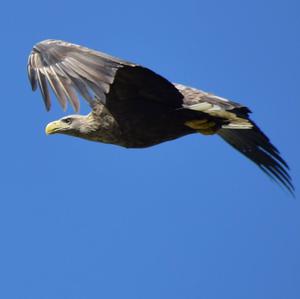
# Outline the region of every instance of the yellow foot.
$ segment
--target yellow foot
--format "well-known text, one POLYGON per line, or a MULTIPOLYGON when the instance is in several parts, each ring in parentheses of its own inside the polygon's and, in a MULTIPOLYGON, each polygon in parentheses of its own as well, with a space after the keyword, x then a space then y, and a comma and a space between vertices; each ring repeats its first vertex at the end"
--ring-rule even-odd
POLYGON ((216 124, 215 122, 205 119, 203 120, 193 120, 185 122, 185 125, 193 129, 197 130, 197 132, 198 132, 205 135, 211 135, 217 132, 218 129, 216 124))
POLYGON ((216 126, 216 123, 212 121, 209 121, 206 119, 202 120, 193 120, 185 122, 185 125, 193 129, 198 130, 203 130, 212 128, 216 126))
POLYGON ((202 130, 198 130, 196 131, 204 135, 212 135, 216 133, 217 131, 216 127, 215 129, 210 129, 202 130))

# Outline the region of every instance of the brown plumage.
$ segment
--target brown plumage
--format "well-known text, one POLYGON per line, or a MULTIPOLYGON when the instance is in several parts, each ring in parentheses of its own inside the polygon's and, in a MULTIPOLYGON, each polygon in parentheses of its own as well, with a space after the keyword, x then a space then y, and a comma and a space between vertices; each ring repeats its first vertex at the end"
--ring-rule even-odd
POLYGON ((46 129, 47 134, 59 133, 66 134, 90 140, 114 144, 130 148, 140 148, 147 147, 194 133, 201 133, 206 135, 217 134, 227 142, 259 166, 264 172, 287 188, 292 194, 294 190, 288 171, 288 166, 268 138, 249 117, 250 110, 245 106, 199 90, 179 84, 173 84, 161 76, 146 68, 84 47, 57 40, 46 40, 34 46, 28 60, 28 72, 33 91, 38 87, 41 91, 47 111, 51 106, 50 96, 48 86, 52 89, 63 109, 65 109, 69 101, 77 113, 81 104, 78 98, 79 94, 88 102, 92 109, 91 113, 86 116, 78 115, 71 115, 49 124, 46 129))

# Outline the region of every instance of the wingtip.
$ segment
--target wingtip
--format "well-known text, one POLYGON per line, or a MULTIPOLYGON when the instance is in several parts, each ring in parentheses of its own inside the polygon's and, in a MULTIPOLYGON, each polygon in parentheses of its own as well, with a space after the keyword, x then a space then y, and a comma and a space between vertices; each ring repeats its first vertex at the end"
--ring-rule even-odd
POLYGON ((75 112, 78 113, 80 111, 80 107, 79 103, 76 103, 76 105, 72 105, 75 112))
POLYGON ((51 109, 51 104, 45 102, 45 108, 48 113, 51 109))
POLYGON ((29 63, 27 66, 27 71, 28 77, 31 87, 32 91, 35 91, 37 88, 37 83, 36 74, 34 70, 30 65, 29 63))

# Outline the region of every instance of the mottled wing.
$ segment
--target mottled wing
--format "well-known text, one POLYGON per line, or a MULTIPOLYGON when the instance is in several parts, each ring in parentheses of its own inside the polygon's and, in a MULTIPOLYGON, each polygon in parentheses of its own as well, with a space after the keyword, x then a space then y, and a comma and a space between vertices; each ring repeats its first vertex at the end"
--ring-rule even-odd
MULTIPOLYGON (((106 54, 83 47, 62 41, 54 40, 47 40, 35 45, 29 57, 28 64, 28 70, 29 78, 34 91, 39 85, 47 110, 49 110, 51 106, 48 84, 50 85, 61 105, 65 110, 68 100, 77 112, 79 109, 79 103, 78 94, 82 95, 92 106, 95 101, 99 101, 108 107, 112 114, 122 117, 123 107, 130 106, 131 100, 136 101, 138 97, 141 102, 159 103, 163 105, 176 106, 180 105, 182 96, 174 86, 165 79, 150 70, 129 62, 110 56, 106 54)), ((128 112, 136 113, 141 112, 133 105, 131 105, 134 109, 128 112)))
POLYGON ((35 45, 28 59, 28 73, 32 88, 34 91, 39 85, 47 110, 49 110, 51 106, 50 98, 48 88, 48 83, 53 90, 63 109, 66 109, 67 101, 71 103, 76 112, 79 110, 79 100, 76 92, 80 93, 90 104, 94 99, 95 94, 101 101, 105 102, 106 98, 105 96, 109 91, 110 84, 113 82, 116 71, 120 68, 126 65, 134 65, 129 63, 96 51, 91 50, 87 48, 61 41, 53 40, 46 40, 35 45))
POLYGON ((210 117, 223 118, 225 123, 217 134, 224 139, 228 143, 260 167, 267 175, 281 183, 284 186, 293 194, 294 190, 290 176, 288 172, 289 168, 287 164, 280 155, 279 152, 269 139, 249 117, 251 111, 246 107, 238 103, 192 88, 177 84, 176 86, 184 96, 184 108, 193 110, 208 114, 210 117))
POLYGON ((247 129, 252 128, 252 123, 248 119, 248 115, 251 111, 246 107, 240 104, 212 94, 193 88, 180 84, 175 84, 176 88, 184 95, 183 103, 184 101, 183 107, 190 110, 198 111, 204 113, 213 118, 218 118, 224 120, 222 127, 225 128, 232 128, 247 129))

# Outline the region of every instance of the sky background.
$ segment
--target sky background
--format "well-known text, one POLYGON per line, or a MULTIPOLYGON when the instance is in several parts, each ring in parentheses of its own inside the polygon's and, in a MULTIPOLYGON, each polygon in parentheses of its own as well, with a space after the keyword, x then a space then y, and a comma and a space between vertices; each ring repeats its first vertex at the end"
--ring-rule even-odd
POLYGON ((143 150, 129 150, 110 145, 99 144, 65 136, 46 136, 43 129, 47 123, 64 115, 56 102, 51 112, 46 113, 39 92, 31 93, 26 71, 27 56, 34 44, 49 37, 80 44, 147 66, 170 80, 199 88, 247 105, 254 111, 253 118, 280 150, 290 165, 296 189, 300 189, 299 132, 300 3, 295 0, 273 1, 203 1, 199 0, 171 1, 154 0, 148 1, 36 1, 28 0, 2 2, 0 14, 1 50, 1 88, 0 223, 0 298, 11 299, 205 299, 269 299, 300 299, 300 197, 294 199, 276 185, 255 166, 217 137, 193 135, 143 150))

